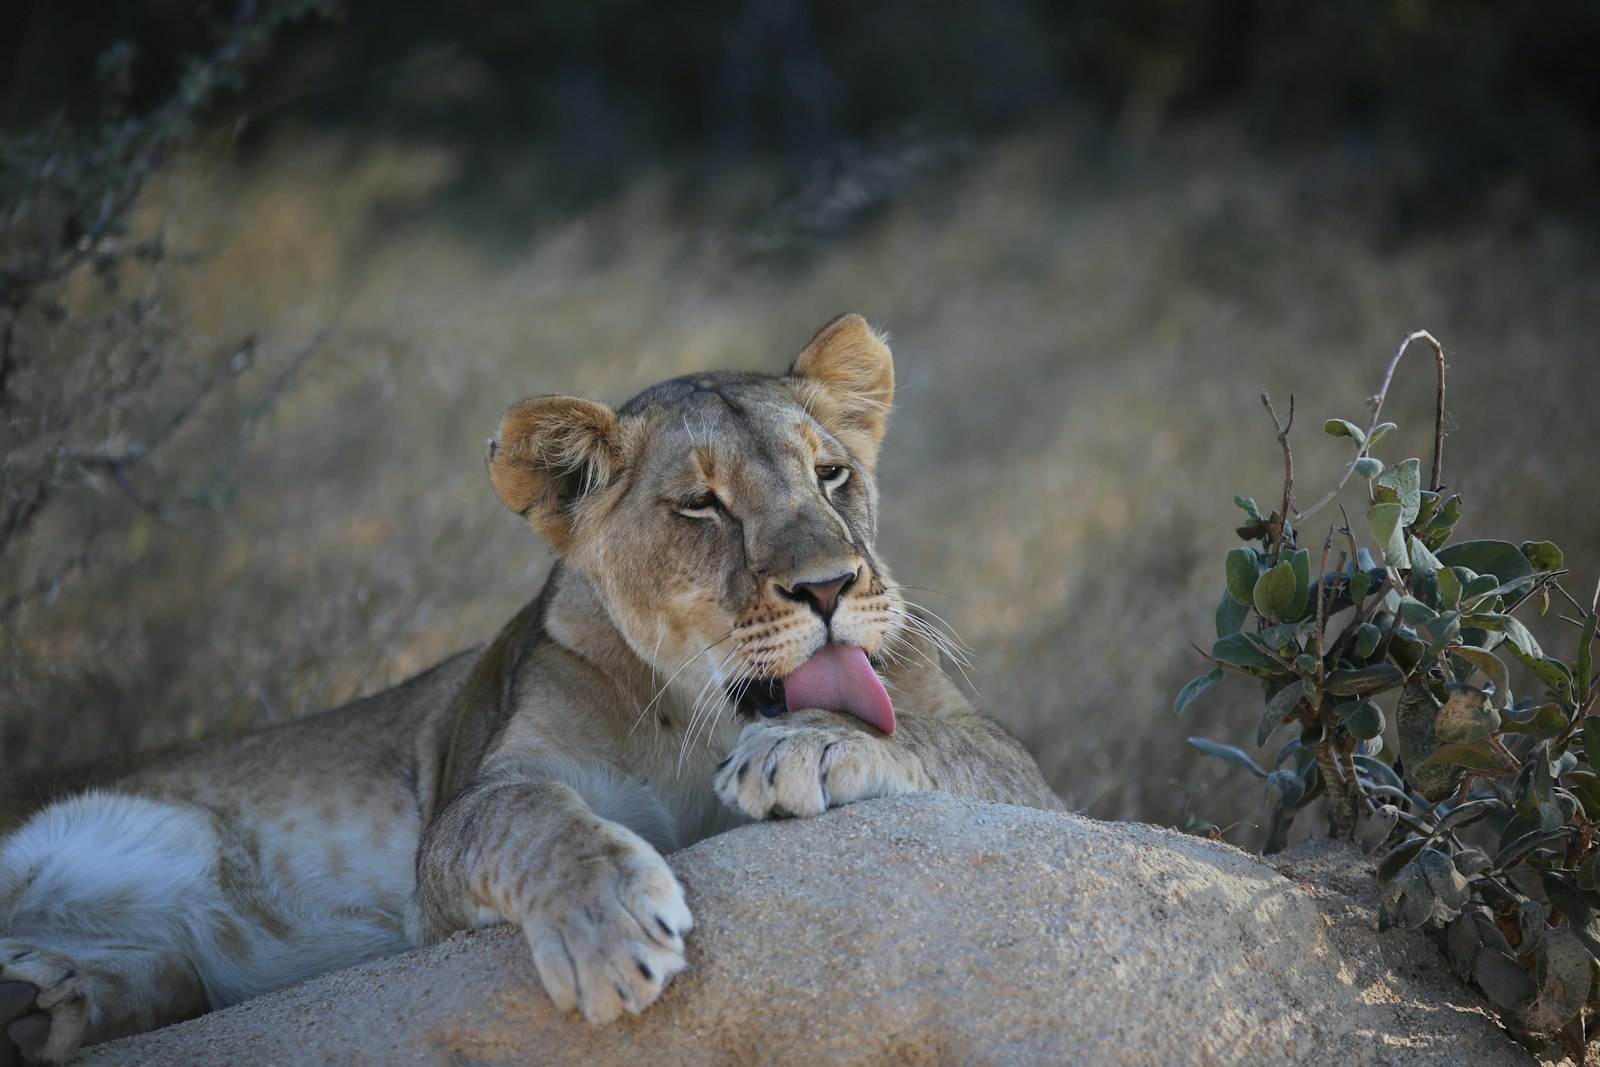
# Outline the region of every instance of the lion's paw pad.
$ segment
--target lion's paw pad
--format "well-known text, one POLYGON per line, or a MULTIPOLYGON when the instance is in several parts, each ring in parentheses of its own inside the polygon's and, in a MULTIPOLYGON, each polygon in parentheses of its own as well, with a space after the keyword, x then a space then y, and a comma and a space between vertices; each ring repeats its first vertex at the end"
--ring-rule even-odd
POLYGON ((82 976, 71 959, 26 945, 10 942, 0 943, 0 1027, 5 1035, 0 1038, 0 1054, 13 1050, 30 1063, 63 1063, 75 1052, 83 1040, 90 1016, 90 1006, 82 976))

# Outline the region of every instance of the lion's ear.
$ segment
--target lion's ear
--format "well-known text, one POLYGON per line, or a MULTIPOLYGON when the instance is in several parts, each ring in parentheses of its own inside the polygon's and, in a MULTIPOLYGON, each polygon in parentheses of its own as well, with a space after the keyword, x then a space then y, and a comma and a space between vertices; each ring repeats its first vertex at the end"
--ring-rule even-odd
POLYGON ((886 429, 894 391, 894 373, 891 353, 883 337, 876 333, 858 313, 845 313, 822 327, 794 363, 789 374, 804 383, 803 403, 827 430, 871 468, 886 429))
POLYGON ((565 555, 573 540, 573 505, 582 495, 609 485, 621 474, 621 432, 617 414, 605 405, 579 398, 554 395, 527 399, 511 407, 502 418, 495 437, 489 441, 485 452, 490 478, 498 495, 510 509, 524 515, 559 555, 565 555))

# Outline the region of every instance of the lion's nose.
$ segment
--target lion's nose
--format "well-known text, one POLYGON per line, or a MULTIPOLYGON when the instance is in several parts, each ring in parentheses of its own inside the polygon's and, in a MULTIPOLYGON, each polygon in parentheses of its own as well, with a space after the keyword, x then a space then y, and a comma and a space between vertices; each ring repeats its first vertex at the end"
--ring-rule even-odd
POLYGON ((791 589, 778 584, 778 591, 790 599, 808 603, 825 619, 831 618, 839 596, 845 588, 855 581, 860 572, 856 571, 835 577, 816 581, 796 582, 791 589))

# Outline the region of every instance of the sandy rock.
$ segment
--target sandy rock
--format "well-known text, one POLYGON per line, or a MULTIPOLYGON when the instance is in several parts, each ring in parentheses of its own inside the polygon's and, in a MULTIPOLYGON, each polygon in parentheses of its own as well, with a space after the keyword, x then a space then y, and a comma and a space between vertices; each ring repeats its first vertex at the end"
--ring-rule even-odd
POLYGON ((1527 1065, 1531 1058, 1501 1035, 1473 995, 1450 979, 1433 947, 1418 936, 1375 935, 1369 859, 1327 844, 1290 854, 1275 868, 1234 848, 1160 829, 924 795, 851 806, 820 818, 744 827, 673 856, 699 923, 690 940, 689 968, 649 1011, 601 1029, 554 1010, 541 990, 520 934, 506 927, 457 936, 436 947, 340 972, 185 1024, 86 1050, 83 1062, 94 1064, 382 1065, 515 1064, 1222 1064, 1527 1065))

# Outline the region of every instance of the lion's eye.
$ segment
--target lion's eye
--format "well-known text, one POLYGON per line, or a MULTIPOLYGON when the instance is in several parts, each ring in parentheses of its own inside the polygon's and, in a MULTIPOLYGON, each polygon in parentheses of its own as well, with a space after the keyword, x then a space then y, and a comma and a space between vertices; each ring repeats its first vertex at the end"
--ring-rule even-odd
POLYGON ((829 464, 820 464, 815 466, 814 471, 819 481, 825 488, 831 489, 843 484, 849 477, 849 468, 843 465, 829 464))
POLYGON ((678 506, 680 512, 698 517, 702 517, 715 512, 721 507, 721 503, 714 491, 705 490, 682 501, 678 506))

